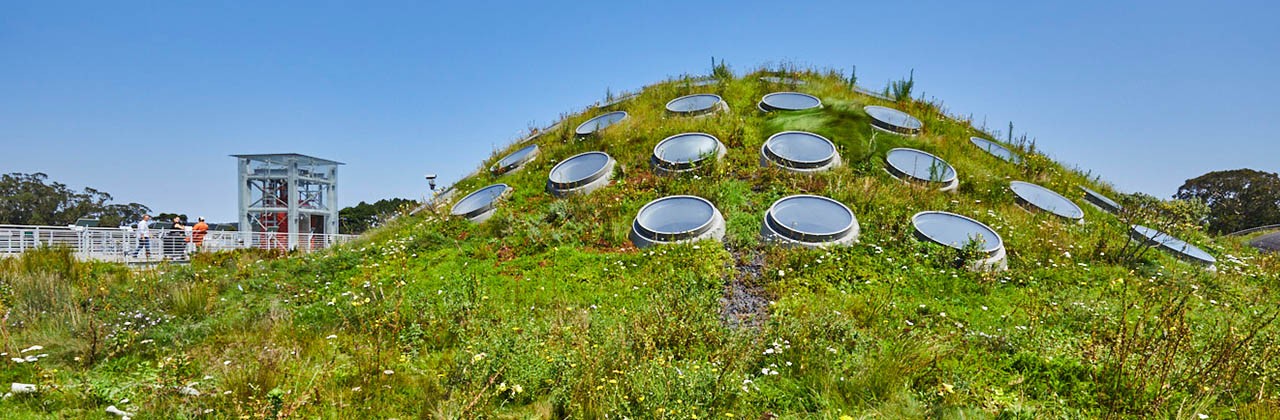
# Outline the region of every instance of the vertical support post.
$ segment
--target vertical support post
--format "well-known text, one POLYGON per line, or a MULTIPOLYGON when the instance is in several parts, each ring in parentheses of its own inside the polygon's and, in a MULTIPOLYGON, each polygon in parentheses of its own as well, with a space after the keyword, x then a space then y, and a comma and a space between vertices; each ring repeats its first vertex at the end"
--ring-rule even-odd
POLYGON ((286 160, 287 172, 287 220, 286 224, 288 231, 288 249, 291 250, 297 249, 300 229, 299 216, 298 208, 301 198, 299 187, 298 170, 298 159, 290 158, 286 160))
POLYGON ((238 209, 239 231, 244 232, 252 232, 252 227, 250 224, 248 210, 251 198, 251 188, 249 184, 249 160, 245 158, 238 158, 238 184, 239 188, 238 201, 238 209))
POLYGON ((325 205, 328 210, 328 214, 325 220, 326 223, 325 234, 330 235, 339 234, 339 219, 340 215, 338 199, 338 167, 336 164, 331 166, 329 177, 328 192, 325 205))

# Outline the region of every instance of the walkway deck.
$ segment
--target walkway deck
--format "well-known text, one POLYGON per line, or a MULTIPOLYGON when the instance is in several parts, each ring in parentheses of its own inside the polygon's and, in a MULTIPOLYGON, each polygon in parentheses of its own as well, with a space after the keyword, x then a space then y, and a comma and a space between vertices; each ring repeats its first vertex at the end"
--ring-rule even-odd
MULTIPOLYGON (((181 259, 194 250, 194 245, 189 242, 190 232, 185 230, 151 229, 150 250, 151 258, 146 258, 145 250, 140 256, 130 256, 132 252, 138 249, 139 240, 133 230, 128 228, 90 228, 74 226, 59 227, 50 226, 0 225, 0 257, 18 255, 28 250, 46 247, 69 247, 81 260, 91 260, 143 264, 169 259, 181 259)), ((250 248, 287 250, 290 235, 296 235, 298 247, 294 250, 308 252, 319 250, 354 239, 355 235, 245 232, 209 231, 204 237, 202 247, 204 251, 218 251, 250 248)))

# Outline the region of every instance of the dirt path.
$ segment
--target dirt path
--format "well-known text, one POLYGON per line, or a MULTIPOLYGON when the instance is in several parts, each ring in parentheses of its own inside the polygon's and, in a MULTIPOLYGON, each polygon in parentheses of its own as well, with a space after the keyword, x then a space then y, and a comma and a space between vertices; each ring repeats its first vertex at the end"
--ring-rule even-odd
POLYGON ((759 329, 768 318, 768 301, 767 293, 762 284, 763 258, 760 254, 740 252, 730 249, 730 253, 734 256, 734 268, 731 279, 725 284, 724 295, 721 299, 721 320, 727 325, 734 328, 746 328, 759 329))

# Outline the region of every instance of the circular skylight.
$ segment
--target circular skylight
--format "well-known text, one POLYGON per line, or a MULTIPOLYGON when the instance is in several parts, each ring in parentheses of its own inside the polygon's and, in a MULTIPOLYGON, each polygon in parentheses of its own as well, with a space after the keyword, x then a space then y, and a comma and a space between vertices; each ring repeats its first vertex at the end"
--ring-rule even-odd
POLYGON ((1122 207, 1120 204, 1106 196, 1098 192, 1082 186, 1079 188, 1084 191, 1085 195, 1084 197, 1087 202, 1105 211, 1112 213, 1118 213, 1122 207))
POLYGON ((1130 234, 1133 238, 1151 245, 1160 247, 1166 251, 1171 253, 1180 258, 1189 261, 1209 265, 1216 264, 1216 258, 1199 248, 1186 242, 1160 231, 1147 227, 1139 225, 1132 225, 1130 234))
POLYGON ((1049 189, 1035 184, 1019 181, 1012 181, 1010 187, 1020 202, 1070 220, 1081 220, 1084 216, 1083 210, 1077 205, 1065 197, 1049 189))
POLYGON ((545 128, 535 130, 520 140, 519 139, 519 143, 525 143, 531 141, 555 130, 559 128, 563 123, 563 119, 545 128))
POLYGON ((661 173, 680 172, 694 169, 707 159, 719 158, 726 153, 725 146, 715 137, 709 134, 701 133, 683 133, 666 138, 655 146, 651 162, 655 170, 661 173))
POLYGON ((627 118, 628 114, 624 111, 615 111, 597 116, 583 123, 576 128, 575 133, 580 136, 590 135, 598 131, 608 127, 627 118))
POLYGON ((976 242, 979 250, 989 255, 996 253, 1003 249, 1003 242, 999 235, 992 229, 986 225, 973 219, 953 213, 938 211, 926 211, 915 214, 912 219, 917 235, 926 240, 956 249, 964 249, 968 244, 976 242))
POLYGON ((916 135, 923 129, 923 123, 914 117, 899 110, 881 106, 865 106, 864 111, 872 118, 871 123, 873 127, 897 134, 916 135))
POLYGON ((918 182, 942 184, 944 189, 950 189, 958 182, 956 170, 942 159, 923 151, 907 148, 896 148, 888 151, 886 155, 886 169, 892 174, 901 179, 918 182))
POLYGON ((795 92, 777 92, 765 95, 760 102, 760 109, 767 111, 772 111, 776 110, 785 111, 794 111, 815 108, 822 106, 821 100, 811 95, 795 92))
POLYGON ((763 76, 758 79, 769 83, 774 83, 792 85, 804 85, 808 83, 804 80, 790 77, 770 76, 763 76))
POLYGON ((858 93, 876 98, 882 100, 891 101, 892 99, 879 92, 874 91, 858 86, 854 86, 853 90, 858 93))
POLYGON ((480 189, 468 195, 457 202, 452 208, 450 213, 455 216, 463 217, 473 222, 478 223, 488 219, 496 208, 497 202, 512 189, 506 184, 494 184, 480 189))
POLYGON ((636 246, 642 248, 656 244, 695 241, 705 239, 722 239, 725 227, 723 216, 709 201, 695 196, 679 195, 661 198, 650 202, 641 208, 633 222, 631 238, 636 246))
POLYGON ((679 114, 696 115, 715 112, 720 109, 723 101, 720 96, 712 94, 693 94, 674 99, 667 103, 665 107, 668 111, 679 114))
POLYGON ((774 202, 766 213, 762 230, 765 239, 811 247, 833 244, 846 244, 856 240, 859 232, 859 225, 853 213, 847 206, 833 199, 811 195, 793 195, 774 202))
POLYGON ((829 169, 833 166, 838 164, 840 159, 834 144, 829 140, 817 134, 800 131, 786 131, 775 134, 765 141, 761 150, 763 165, 775 164, 784 168, 797 171, 816 171, 829 169))
POLYGON ((600 108, 607 108, 620 103, 626 101, 633 99, 640 95, 637 93, 628 93, 623 95, 615 97, 611 100, 607 100, 605 103, 599 105, 600 108))
POLYGON ((563 196, 573 193, 588 193, 607 184, 612 175, 615 162, 610 156, 602 152, 595 151, 575 155, 561 162, 551 169, 548 179, 548 190, 558 196, 563 196))
POLYGON ((535 159, 539 153, 539 149, 536 144, 524 147, 504 157, 494 164, 489 170, 493 173, 499 175, 510 173, 520 169, 527 163, 535 159))
POLYGON ((1020 161, 1020 157, 1009 149, 1000 144, 990 140, 978 137, 970 137, 971 143, 990 154, 1003 160, 1016 163, 1020 161))

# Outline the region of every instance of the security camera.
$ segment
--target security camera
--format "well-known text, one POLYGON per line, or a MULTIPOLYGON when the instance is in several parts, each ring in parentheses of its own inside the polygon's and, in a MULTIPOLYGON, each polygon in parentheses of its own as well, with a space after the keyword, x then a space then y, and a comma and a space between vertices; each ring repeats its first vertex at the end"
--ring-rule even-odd
POLYGON ((436 187, 436 183, 435 182, 436 178, 436 174, 430 174, 430 173, 425 175, 425 177, 429 184, 430 189, 434 191, 436 187))

